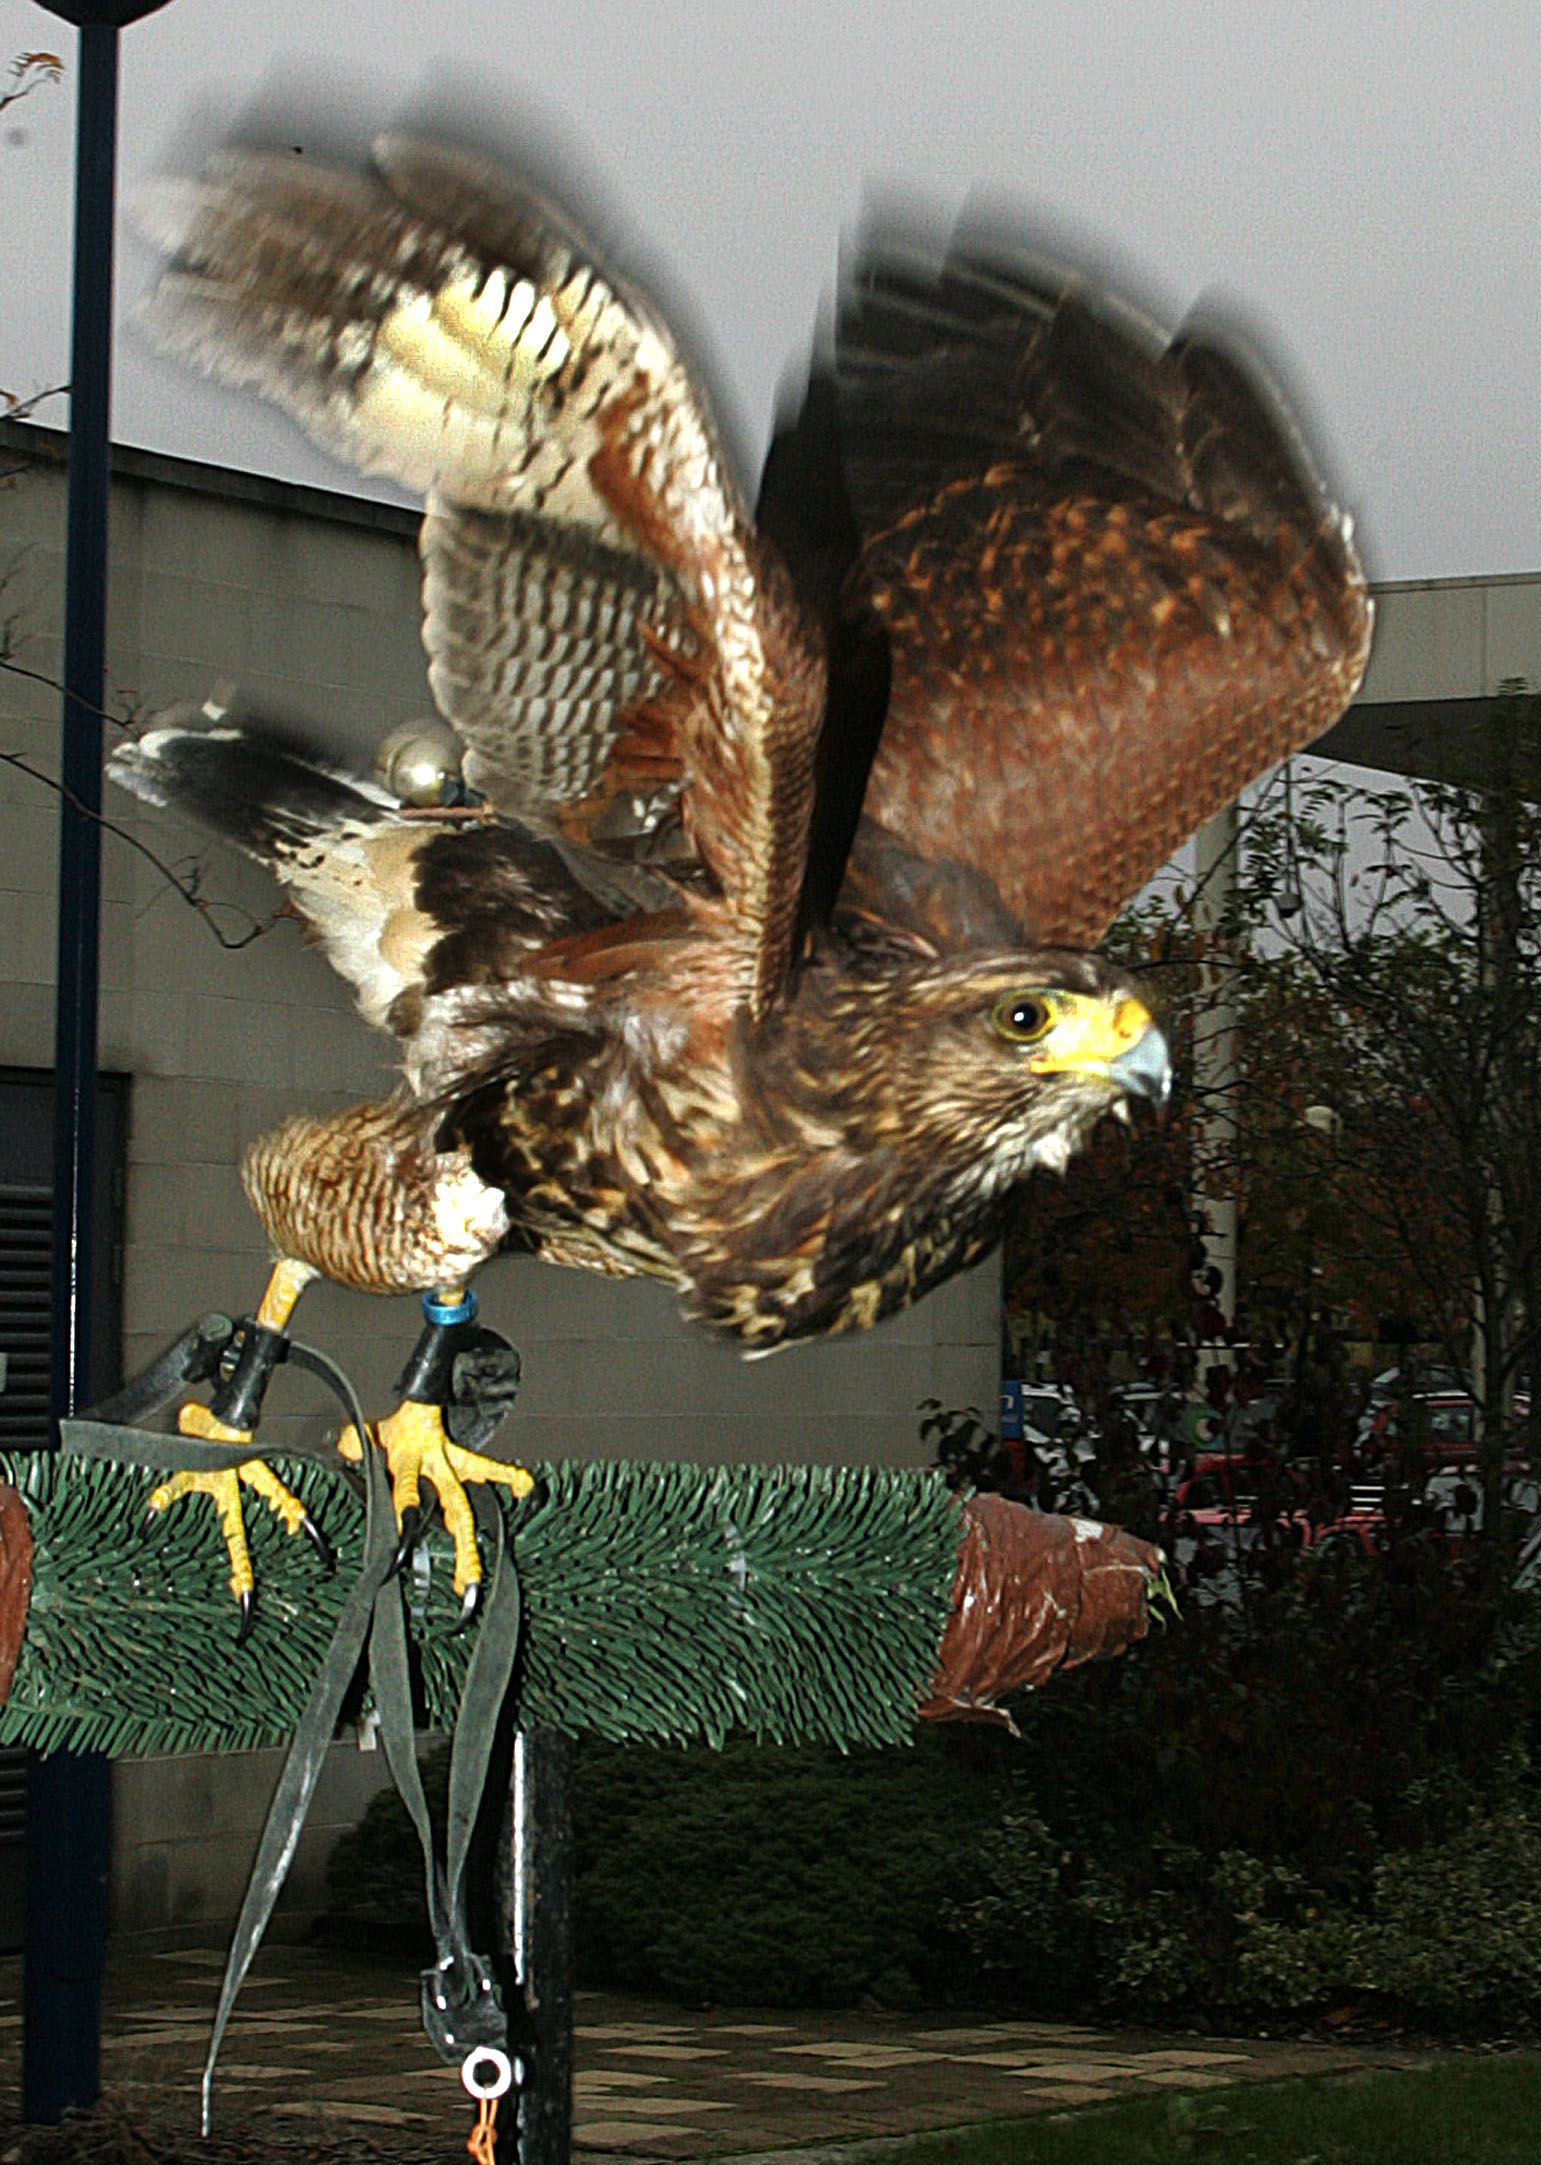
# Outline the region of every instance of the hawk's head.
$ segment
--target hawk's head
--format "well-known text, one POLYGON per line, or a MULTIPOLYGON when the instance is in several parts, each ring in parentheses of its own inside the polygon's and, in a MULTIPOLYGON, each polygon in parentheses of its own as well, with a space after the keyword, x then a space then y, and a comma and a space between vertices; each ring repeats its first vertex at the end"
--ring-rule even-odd
POLYGON ((788 1008, 741 1044, 733 1116, 703 1125, 693 1179, 693 1307, 700 1318, 758 1351, 801 1336, 868 1326, 985 1254, 999 1236, 1001 1203, 1037 1166, 1061 1172, 1100 1118, 1138 1096, 1162 1105, 1171 1086, 1167 1042, 1131 978, 1098 956, 1052 951, 965 954, 883 970, 811 969, 788 1008))
POLYGON ((1059 1172, 1104 1113, 1124 1111, 1133 1096, 1164 1106, 1171 1087, 1171 1066, 1166 1040, 1132 979, 1098 956, 1048 950, 1040 953, 953 957, 889 981, 869 1051, 887 1066, 896 1143, 909 1155, 929 1151, 944 1185, 981 1202, 992 1200, 1039 1166, 1059 1172))

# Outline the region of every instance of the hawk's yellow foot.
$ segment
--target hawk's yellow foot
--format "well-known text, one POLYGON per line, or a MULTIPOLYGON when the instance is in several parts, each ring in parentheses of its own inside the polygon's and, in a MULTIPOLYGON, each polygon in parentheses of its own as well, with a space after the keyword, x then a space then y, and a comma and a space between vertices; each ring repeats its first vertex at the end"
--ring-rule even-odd
MULTIPOLYGON (((467 1615, 474 1607, 482 1576, 473 1512, 464 1484, 471 1481, 505 1486, 516 1499, 530 1494, 535 1482, 526 1468, 463 1448, 452 1441, 445 1428, 440 1405, 407 1399, 392 1413, 369 1425, 369 1434, 384 1453, 390 1473, 396 1520, 411 1546, 421 1514, 421 1482, 426 1478, 436 1493, 444 1523, 454 1545, 453 1590, 464 1598, 467 1615)), ((342 1456, 356 1461, 362 1454, 357 1432, 350 1424, 337 1440, 342 1456)))
MULTIPOLYGON (((178 1499, 191 1494, 206 1494, 214 1501, 230 1563, 230 1587, 241 1611, 240 1639, 249 1632, 254 1611, 255 1581, 239 1492, 244 1485, 263 1499, 291 1535, 303 1532, 313 1542, 329 1569, 336 1563, 331 1548, 299 1497, 260 1458, 247 1458, 223 1468, 179 1471, 153 1490, 145 1506, 149 1515, 159 1515, 178 1499)), ((183 1405, 178 1416, 178 1432, 204 1440, 225 1443, 237 1449, 251 1444, 251 1432, 225 1425, 202 1403, 183 1405)))

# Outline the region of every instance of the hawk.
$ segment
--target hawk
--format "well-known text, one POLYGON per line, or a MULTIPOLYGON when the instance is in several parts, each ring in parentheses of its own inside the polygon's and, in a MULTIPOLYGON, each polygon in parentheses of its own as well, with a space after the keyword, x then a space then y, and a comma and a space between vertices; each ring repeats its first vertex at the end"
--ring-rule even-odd
MULTIPOLYGON (((831 346, 774 442, 753 513, 730 470, 704 393, 658 310, 520 181, 458 147, 389 137, 362 175, 236 150, 152 211, 170 260, 145 312, 152 336, 202 370, 278 401, 330 452, 421 492, 423 635, 434 702, 459 744, 458 802, 422 808, 261 722, 213 712, 165 716, 112 760, 118 782, 208 823, 269 865, 403 1062, 398 1095, 328 1120, 293 1119, 248 1151, 243 1180, 277 1259, 258 1322, 277 1331, 315 1274, 370 1292, 423 1291, 432 1317, 459 1314, 470 1275, 499 1249, 672 1284, 687 1316, 750 1352, 871 1325, 989 1252, 1010 1194, 1038 1168, 1061 1170, 1103 1115, 1169 1092, 1168 1049, 1138 986, 1094 950, 1112 917, 1202 820, 1337 719, 1365 668, 1372 612, 1347 521, 1328 499, 1280 402, 1256 370, 1197 327, 1168 338, 1121 299, 966 235, 942 251, 874 230, 846 282, 831 346)), ((457 1589, 478 1570, 459 1475, 511 1470, 456 1458, 436 1409, 410 1398, 382 1429, 402 1504, 425 1472, 457 1529, 457 1589)), ((192 1414, 238 1448, 248 1432, 192 1414)))

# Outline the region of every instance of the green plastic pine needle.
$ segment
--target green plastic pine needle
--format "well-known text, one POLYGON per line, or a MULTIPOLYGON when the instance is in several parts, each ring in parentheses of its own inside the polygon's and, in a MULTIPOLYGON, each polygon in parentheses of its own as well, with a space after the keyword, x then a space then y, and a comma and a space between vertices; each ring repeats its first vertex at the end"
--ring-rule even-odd
MULTIPOLYGON (((820 1740, 844 1747, 906 1740, 934 1670, 959 1551, 957 1504, 935 1475, 848 1468, 722 1468, 626 1463, 552 1465, 541 1472, 540 1503, 505 1506, 524 1604, 525 1634, 516 1675, 520 1720, 621 1741, 719 1741, 736 1726, 777 1741, 820 1740)), ((307 1459, 278 1464, 339 1552, 333 1577, 258 1504, 246 1510, 259 1594, 254 1630, 242 1647, 212 1511, 195 1498, 146 1523, 143 1504, 153 1477, 135 1466, 43 1455, 13 1459, 6 1471, 27 1502, 35 1542, 33 1591, 21 1661, 0 1724, 0 1741, 121 1752, 245 1749, 287 1737, 319 1669, 361 1554, 363 1503, 341 1468, 307 1459)), ((460 1631, 448 1543, 437 1533, 427 1543, 427 1569, 402 1575, 428 1719, 451 1726, 475 1631, 460 1631)))

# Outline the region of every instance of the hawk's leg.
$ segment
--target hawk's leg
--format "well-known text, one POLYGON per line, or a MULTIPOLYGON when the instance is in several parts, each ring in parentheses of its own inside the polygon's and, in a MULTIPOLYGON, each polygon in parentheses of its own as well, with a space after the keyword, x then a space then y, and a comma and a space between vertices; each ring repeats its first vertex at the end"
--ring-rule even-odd
MULTIPOLYGON (((451 1401, 454 1362, 464 1331, 476 1314, 475 1294, 458 1289, 423 1295, 425 1326, 397 1385, 401 1400, 394 1412, 369 1425, 370 1438, 384 1451, 391 1476, 393 1501, 404 1554, 416 1541, 422 1518, 421 1484, 425 1478, 432 1487, 454 1546, 453 1590, 462 1597, 467 1617, 475 1610, 482 1574, 473 1514, 465 1486, 468 1481, 504 1485, 516 1498, 530 1494, 535 1482, 526 1468, 464 1448, 451 1440, 444 1413, 451 1401)), ((359 1459, 363 1446, 351 1425, 339 1437, 338 1449, 350 1459, 359 1459)))
MULTIPOLYGON (((181 1434, 230 1445, 237 1451, 251 1442, 271 1372, 287 1351, 284 1329, 302 1292, 316 1273, 306 1264, 284 1258, 276 1264, 256 1313, 244 1329, 234 1369, 216 1390, 211 1404, 188 1403, 179 1410, 178 1427, 181 1434)), ((179 1471, 151 1492, 147 1512, 157 1515, 186 1494, 208 1494, 216 1505, 230 1564, 230 1586, 241 1610, 240 1638, 249 1632, 254 1608, 254 1578, 239 1492, 243 1486, 254 1490, 280 1518, 289 1534, 306 1533, 330 1569, 334 1561, 330 1546, 298 1497, 258 1458, 245 1458, 224 1469, 179 1471)))

